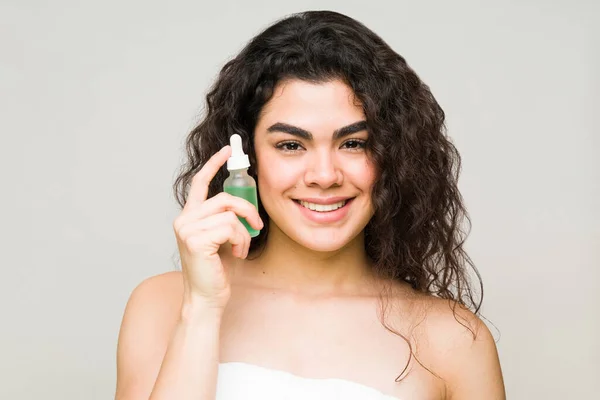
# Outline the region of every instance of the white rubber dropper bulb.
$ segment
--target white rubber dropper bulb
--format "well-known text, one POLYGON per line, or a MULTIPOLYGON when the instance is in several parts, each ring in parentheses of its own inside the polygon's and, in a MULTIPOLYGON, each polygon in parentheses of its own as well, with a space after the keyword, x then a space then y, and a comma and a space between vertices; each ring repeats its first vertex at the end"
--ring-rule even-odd
POLYGON ((227 160, 227 170, 234 170, 247 169, 250 165, 248 156, 244 153, 242 145, 242 141, 241 136, 237 134, 233 134, 230 138, 230 145, 232 148, 232 153, 231 157, 227 160))

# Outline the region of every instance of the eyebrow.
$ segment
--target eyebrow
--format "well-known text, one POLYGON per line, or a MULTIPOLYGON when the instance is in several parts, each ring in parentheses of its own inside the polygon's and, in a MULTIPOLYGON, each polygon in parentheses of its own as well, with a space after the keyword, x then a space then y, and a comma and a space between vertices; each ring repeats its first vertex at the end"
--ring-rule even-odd
MULTIPOLYGON (((270 133, 275 132, 280 132, 290 134, 302 138, 306 140, 312 140, 313 136, 310 132, 304 129, 291 125, 279 122, 277 122, 268 128, 266 131, 270 133)), ((367 122, 363 120, 364 121, 359 121, 349 125, 341 128, 334 131, 333 135, 333 139, 336 140, 349 135, 362 131, 367 130, 367 122)))

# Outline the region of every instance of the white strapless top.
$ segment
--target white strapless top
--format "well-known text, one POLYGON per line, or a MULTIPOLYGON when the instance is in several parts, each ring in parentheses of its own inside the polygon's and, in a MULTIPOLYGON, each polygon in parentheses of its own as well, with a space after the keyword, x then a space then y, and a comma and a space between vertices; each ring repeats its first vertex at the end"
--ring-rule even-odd
POLYGON ((216 400, 333 400, 337 399, 352 400, 399 400, 398 398, 385 394, 371 387, 351 381, 337 378, 319 379, 301 377, 285 371, 276 370, 241 362, 228 362, 219 364, 216 400))

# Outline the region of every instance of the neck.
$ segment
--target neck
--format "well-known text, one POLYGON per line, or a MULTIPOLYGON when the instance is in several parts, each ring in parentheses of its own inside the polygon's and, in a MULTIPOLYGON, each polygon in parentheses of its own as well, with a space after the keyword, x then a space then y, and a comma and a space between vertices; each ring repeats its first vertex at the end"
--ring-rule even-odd
POLYGON ((249 263, 254 276, 259 276, 262 283, 274 289, 286 291, 295 294, 310 296, 321 296, 359 294, 371 293, 373 288, 370 284, 374 282, 371 266, 364 248, 364 234, 360 234, 344 247, 333 252, 319 252, 311 250, 297 243, 282 232, 275 224, 271 224, 267 241, 264 247, 249 263))

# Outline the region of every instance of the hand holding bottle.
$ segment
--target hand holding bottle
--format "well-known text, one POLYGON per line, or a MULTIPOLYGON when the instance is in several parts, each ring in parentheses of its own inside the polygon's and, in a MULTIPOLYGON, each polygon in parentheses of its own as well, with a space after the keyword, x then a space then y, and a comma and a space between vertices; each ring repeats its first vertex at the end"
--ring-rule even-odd
POLYGON ((238 217, 244 218, 254 229, 259 230, 263 227, 257 208, 248 201, 224 192, 207 200, 209 184, 231 154, 231 147, 226 146, 213 156, 193 178, 186 203, 182 212, 175 220, 173 225, 181 258, 184 281, 184 301, 188 303, 198 301, 206 302, 209 306, 223 309, 230 296, 230 285, 226 270, 218 253, 220 247, 227 242, 231 243, 233 256, 244 258, 248 255, 250 243, 250 234, 238 217))

